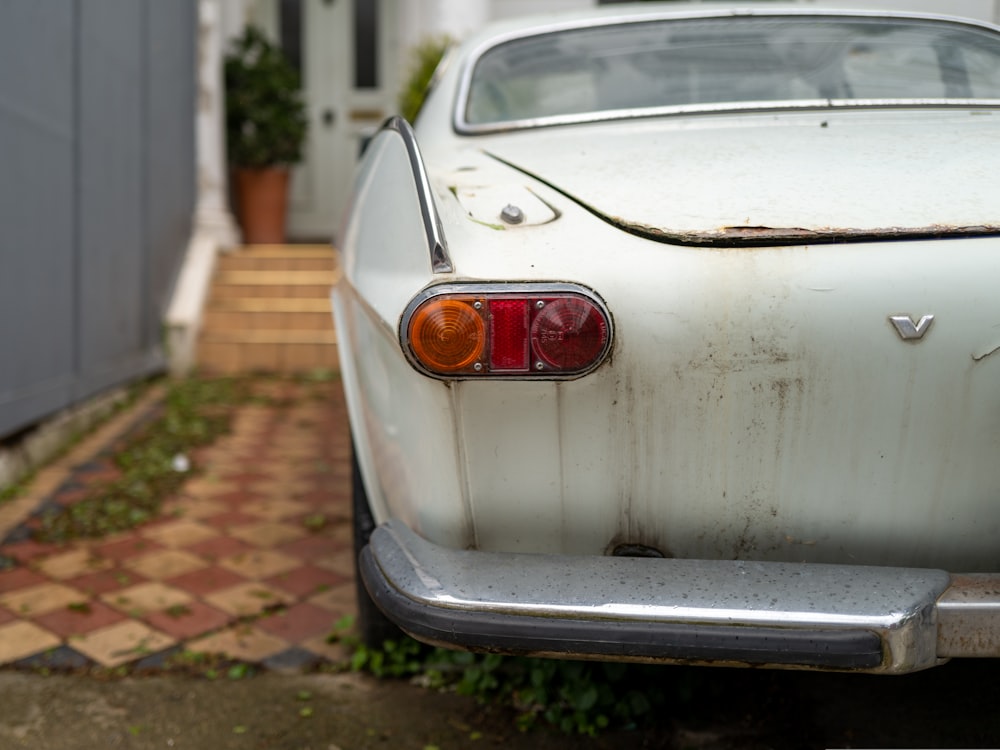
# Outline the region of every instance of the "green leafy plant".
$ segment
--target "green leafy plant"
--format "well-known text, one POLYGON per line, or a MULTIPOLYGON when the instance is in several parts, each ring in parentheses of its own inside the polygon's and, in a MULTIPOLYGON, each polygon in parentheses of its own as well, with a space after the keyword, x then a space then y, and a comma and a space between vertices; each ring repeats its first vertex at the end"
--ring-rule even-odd
POLYGON ((248 398, 248 382, 231 379, 191 380, 171 382, 165 397, 162 415, 150 424, 113 457, 120 472, 119 478, 94 485, 82 500, 43 517, 35 535, 42 541, 57 542, 75 538, 98 537, 132 528, 157 516, 163 499, 178 488, 189 476, 190 453, 229 430, 229 407, 248 398))
POLYGON ((412 50, 409 70, 398 98, 399 113, 412 124, 421 108, 428 92, 436 69, 452 41, 448 36, 427 39, 412 50))
POLYGON ((415 640, 406 638, 399 641, 386 641, 381 649, 369 649, 359 643, 353 654, 351 664, 352 669, 356 671, 367 671, 377 677, 410 677, 422 673, 427 667, 426 655, 423 646, 415 640))
POLYGON ((247 26, 242 35, 235 40, 224 64, 226 96, 226 118, 227 146, 230 163, 241 167, 256 168, 290 165, 300 161, 308 126, 298 73, 289 63, 281 51, 270 42, 261 30, 253 26, 247 26))
POLYGON ((6 502, 16 499, 21 496, 36 476, 36 470, 30 470, 16 482, 6 486, 0 489, 0 505, 6 502))
MULTIPOLYGON (((43 460, 47 463, 53 462, 65 455, 86 436, 135 403, 150 387, 151 380, 141 380, 129 386, 121 396, 114 399, 110 406, 101 407, 97 417, 89 420, 87 428, 76 430, 54 451, 43 460)), ((13 482, 5 486, 0 486, 0 505, 23 496, 36 477, 39 466, 28 466, 30 467, 13 482)), ((0 571, 4 568, 0 559, 0 571)))
POLYGON ((408 638, 385 642, 382 649, 368 648, 357 639, 345 634, 351 623, 341 621, 331 638, 354 648, 351 666, 356 671, 366 671, 379 678, 407 678, 434 689, 451 689, 485 703, 504 706, 514 711, 518 728, 525 732, 542 723, 554 726, 564 733, 594 736, 608 728, 635 726, 674 699, 684 700, 679 694, 673 697, 665 686, 662 668, 643 665, 564 660, 468 653, 428 647, 408 638))

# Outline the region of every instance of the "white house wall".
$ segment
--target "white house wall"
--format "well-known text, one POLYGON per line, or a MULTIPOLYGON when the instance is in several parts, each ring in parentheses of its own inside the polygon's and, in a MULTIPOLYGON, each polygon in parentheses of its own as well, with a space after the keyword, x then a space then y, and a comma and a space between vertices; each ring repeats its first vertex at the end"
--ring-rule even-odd
MULTIPOLYGON (((458 39, 480 28, 489 21, 523 15, 565 10, 578 10, 598 5, 596 0, 394 0, 400 7, 399 19, 400 23, 399 32, 403 50, 410 50, 425 39, 446 35, 458 39)), ((401 62, 405 73, 408 56, 404 54, 401 62)))

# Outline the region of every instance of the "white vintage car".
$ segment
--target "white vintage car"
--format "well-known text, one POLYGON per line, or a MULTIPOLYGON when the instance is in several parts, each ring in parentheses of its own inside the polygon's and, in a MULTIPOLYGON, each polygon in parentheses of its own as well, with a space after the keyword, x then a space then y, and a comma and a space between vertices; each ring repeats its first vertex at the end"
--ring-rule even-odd
POLYGON ((368 147, 341 240, 344 277, 333 296, 355 455, 355 503, 363 633, 371 640, 386 633, 381 615, 424 642, 482 651, 661 662, 742 664, 891 673, 921 670, 953 657, 1000 656, 1000 28, 963 19, 866 10, 667 4, 501 23, 447 55, 414 130, 400 118, 389 121, 368 147))

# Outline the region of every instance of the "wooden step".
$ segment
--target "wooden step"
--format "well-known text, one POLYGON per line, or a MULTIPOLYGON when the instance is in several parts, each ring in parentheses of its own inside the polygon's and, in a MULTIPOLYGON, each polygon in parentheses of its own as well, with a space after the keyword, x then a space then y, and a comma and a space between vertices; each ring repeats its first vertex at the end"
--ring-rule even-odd
POLYGON ((224 330, 203 330, 202 340, 207 343, 267 344, 313 344, 332 345, 336 343, 335 333, 331 326, 330 330, 301 330, 267 329, 230 331, 224 330))
POLYGON ((256 313, 272 312, 277 313, 321 313, 329 315, 331 311, 331 303, 328 297, 281 298, 267 297, 246 298, 240 297, 212 299, 209 303, 208 309, 214 311, 222 311, 256 313))
POLYGON ((280 258, 295 257, 303 258, 310 257, 314 258, 323 257, 333 258, 336 254, 334 248, 328 245, 251 245, 237 248, 220 256, 220 259, 238 256, 265 258, 271 258, 276 257, 280 258))
POLYGON ((337 350, 330 305, 330 290, 339 277, 335 252, 328 246, 252 246, 220 256, 204 316, 198 348, 198 366, 201 371, 212 374, 236 374, 250 372, 291 373, 338 369, 337 350))
POLYGON ((211 342, 200 340, 198 350, 198 368, 201 373, 213 375, 231 375, 251 373, 304 373, 318 370, 339 371, 339 364, 336 346, 328 343, 320 344, 296 343, 259 343, 211 342))
POLYGON ((330 256, 314 257, 263 257, 239 254, 222 257, 218 259, 218 271, 265 271, 269 270, 280 271, 329 271, 335 267, 334 259, 330 256))
POLYGON ((219 271, 242 270, 305 270, 328 271, 336 268, 337 260, 336 254, 332 248, 319 246, 254 246, 240 249, 221 255, 218 259, 218 267, 219 271))
POLYGON ((339 364, 333 331, 252 330, 248 331, 203 331, 199 344, 198 359, 199 369, 204 373, 225 375, 256 372, 299 373, 321 369, 326 370, 338 370, 339 364))
POLYGON ((211 304, 224 300, 256 298, 285 299, 310 299, 327 300, 330 296, 332 285, 325 284, 311 285, 289 285, 269 284, 263 285, 215 284, 210 295, 211 304))
POLYGON ((222 269, 216 274, 216 282, 221 285, 262 286, 300 286, 323 285, 330 287, 337 281, 339 274, 333 269, 323 270, 234 270, 230 271, 222 269))
POLYGON ((229 310, 210 307, 205 313, 203 326, 206 331, 235 331, 276 330, 332 330, 333 322, 328 303, 327 309, 319 311, 269 310, 256 311, 248 310, 229 310))

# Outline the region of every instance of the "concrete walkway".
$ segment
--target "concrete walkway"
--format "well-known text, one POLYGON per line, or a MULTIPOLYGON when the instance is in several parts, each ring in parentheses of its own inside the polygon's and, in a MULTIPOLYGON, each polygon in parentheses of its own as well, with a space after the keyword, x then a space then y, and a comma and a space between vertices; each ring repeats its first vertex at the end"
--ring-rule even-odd
POLYGON ((183 651, 213 654, 275 668, 297 668, 346 658, 341 646, 326 641, 335 623, 355 610, 351 539, 349 437, 340 383, 311 383, 261 378, 253 387, 268 399, 235 408, 232 432, 193 456, 196 470, 177 495, 167 500, 161 519, 113 537, 56 545, 39 543, 30 537, 32 519, 55 506, 66 506, 85 496, 88 485, 115 473, 109 457, 136 426, 156 413, 160 395, 152 393, 76 446, 71 452, 39 473, 22 497, 0 508, 0 664, 30 667, 156 667, 183 651))

